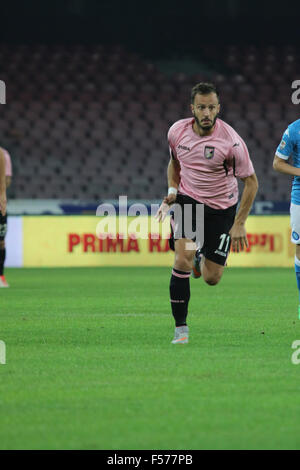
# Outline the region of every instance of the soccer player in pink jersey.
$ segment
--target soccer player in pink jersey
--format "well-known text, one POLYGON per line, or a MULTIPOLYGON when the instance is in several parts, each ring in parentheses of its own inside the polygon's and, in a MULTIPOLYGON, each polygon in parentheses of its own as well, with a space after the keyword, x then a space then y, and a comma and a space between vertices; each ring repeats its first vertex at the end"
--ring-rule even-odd
MULTIPOLYGON (((4 275, 4 265, 6 253, 5 242, 5 238, 7 230, 7 224, 6 201, 6 189, 10 186, 11 182, 12 174, 12 166, 10 156, 8 152, 4 149, 0 147, 0 159, 2 156, 2 183, 1 187, 3 188, 2 195, 5 199, 4 200, 4 210, 1 210, 3 206, 1 202, 0 227, 0 288, 9 287, 4 275)), ((1 176, 1 169, 0 174, 1 176)))
POLYGON ((254 169, 245 143, 233 128, 217 117, 220 111, 219 93, 213 84, 199 83, 191 91, 191 109, 193 117, 177 121, 170 128, 168 134, 170 157, 168 168, 168 194, 164 199, 157 213, 158 220, 163 220, 173 203, 181 208, 181 221, 176 220, 176 213, 172 216, 170 246, 175 252, 175 259, 170 282, 170 299, 173 316, 175 320, 175 334, 172 344, 188 343, 189 331, 187 324, 188 306, 190 295, 190 285, 189 280, 191 273, 196 278, 202 276, 205 282, 212 286, 217 284, 221 279, 231 243, 234 251, 238 252, 248 246, 245 223, 257 192, 258 184, 254 169), (196 220, 196 205, 204 203, 204 243, 200 247, 195 243, 196 239, 187 237, 185 233, 195 232, 196 220), (244 186, 239 209, 237 213, 238 191, 237 177, 243 181, 244 186), (188 205, 192 208, 191 227, 187 227, 184 215, 188 205), (180 224, 181 230, 176 230, 180 224))

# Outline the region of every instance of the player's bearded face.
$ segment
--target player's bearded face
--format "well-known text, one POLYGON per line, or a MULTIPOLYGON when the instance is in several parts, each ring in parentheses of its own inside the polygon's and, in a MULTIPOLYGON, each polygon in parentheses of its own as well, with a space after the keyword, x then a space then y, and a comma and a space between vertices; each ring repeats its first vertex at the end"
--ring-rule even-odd
POLYGON ((219 102, 217 97, 215 93, 211 93, 207 95, 196 94, 192 107, 192 110, 197 126, 204 130, 210 130, 215 124, 220 108, 219 102))

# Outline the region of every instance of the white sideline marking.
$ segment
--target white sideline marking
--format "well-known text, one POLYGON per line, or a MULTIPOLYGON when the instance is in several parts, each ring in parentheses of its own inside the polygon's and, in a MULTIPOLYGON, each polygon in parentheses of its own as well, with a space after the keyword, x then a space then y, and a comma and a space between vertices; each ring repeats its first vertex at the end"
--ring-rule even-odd
POLYGON ((125 314, 119 313, 121 314, 116 313, 118 314, 108 314, 106 315, 113 316, 124 316, 129 317, 129 316, 133 317, 148 316, 155 316, 170 315, 166 313, 161 314, 159 313, 152 313, 144 314, 146 313, 136 314, 129 314, 123 313, 125 314))

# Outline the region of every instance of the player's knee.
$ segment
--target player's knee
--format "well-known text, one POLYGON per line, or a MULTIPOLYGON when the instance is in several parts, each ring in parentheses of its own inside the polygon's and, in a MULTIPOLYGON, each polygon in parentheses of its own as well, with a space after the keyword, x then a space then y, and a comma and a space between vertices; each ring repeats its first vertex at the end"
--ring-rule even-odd
POLYGON ((204 278, 205 282, 209 285, 213 286, 219 283, 220 279, 221 279, 221 275, 217 274, 212 274, 205 277, 204 278))
POLYGON ((177 255, 175 258, 175 263, 174 267, 179 270, 189 272, 187 271, 191 271, 192 267, 192 259, 189 257, 182 255, 177 255))
POLYGON ((218 279, 212 278, 207 278, 209 279, 205 279, 205 281, 208 285, 212 286, 216 285, 219 281, 218 279))

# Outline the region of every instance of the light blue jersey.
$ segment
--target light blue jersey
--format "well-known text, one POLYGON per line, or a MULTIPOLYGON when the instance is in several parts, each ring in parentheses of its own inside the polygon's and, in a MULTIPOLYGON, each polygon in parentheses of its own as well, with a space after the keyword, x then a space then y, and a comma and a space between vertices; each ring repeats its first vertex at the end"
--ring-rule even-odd
MULTIPOLYGON (((285 160, 287 160, 292 157, 294 167, 300 168, 300 119, 287 126, 288 127, 284 133, 281 142, 278 147, 276 151, 276 156, 285 160)), ((300 176, 295 176, 293 180, 292 190, 291 195, 291 201, 293 204, 300 205, 300 176)))

